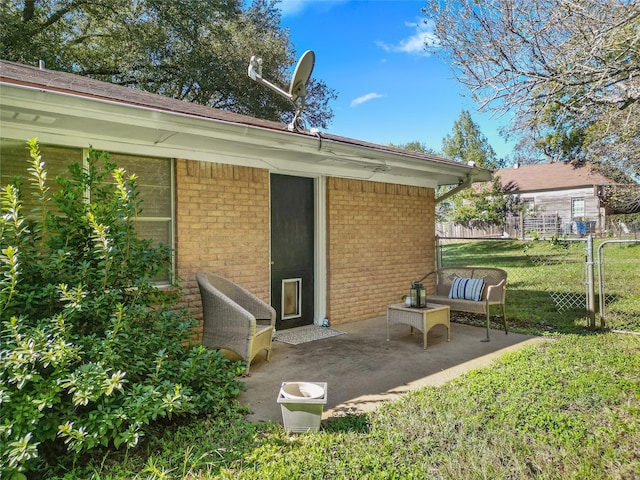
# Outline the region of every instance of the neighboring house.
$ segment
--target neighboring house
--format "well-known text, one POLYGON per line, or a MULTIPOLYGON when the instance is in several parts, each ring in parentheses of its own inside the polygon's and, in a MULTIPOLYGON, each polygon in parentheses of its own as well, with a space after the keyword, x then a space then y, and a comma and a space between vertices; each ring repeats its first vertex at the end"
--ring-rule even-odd
POLYGON ((516 222, 513 218, 508 226, 511 237, 516 233, 522 235, 534 232, 548 234, 574 234, 579 235, 602 232, 606 226, 607 209, 602 205, 598 196, 598 186, 612 184, 611 180, 596 171, 588 164, 579 164, 571 162, 554 162, 521 166, 517 164, 510 168, 499 169, 494 175, 499 178, 504 189, 510 194, 516 196, 520 205, 524 207, 523 214, 516 222))
POLYGON ((192 104, 75 75, 0 61, 0 180, 4 186, 15 174, 26 174, 26 140, 37 136, 50 178, 65 171, 70 163, 83 161, 88 146, 110 152, 111 158, 138 177, 144 209, 137 225, 142 234, 171 244, 175 250, 173 274, 185 290, 181 302, 201 318, 200 297, 195 279, 197 271, 219 272, 272 304, 278 313, 277 329, 323 321, 326 315, 334 325, 385 314, 387 304, 398 302, 402 293, 408 293, 411 282, 434 268, 435 190, 440 185, 466 185, 471 181, 488 181, 492 172, 430 155, 424 155, 319 132, 290 133, 284 125, 192 104))

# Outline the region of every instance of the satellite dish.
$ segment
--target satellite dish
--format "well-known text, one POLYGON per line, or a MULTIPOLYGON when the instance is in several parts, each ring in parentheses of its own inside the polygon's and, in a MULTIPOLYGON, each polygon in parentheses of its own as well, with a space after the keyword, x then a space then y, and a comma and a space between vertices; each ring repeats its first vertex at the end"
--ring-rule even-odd
POLYGON ((288 126, 289 131, 304 131, 304 127, 299 118, 305 105, 306 96, 307 92, 306 87, 314 67, 315 61, 315 55, 313 51, 309 50, 304 52, 297 64, 289 87, 288 92, 273 84, 262 77, 262 59, 255 56, 251 57, 248 69, 248 76, 252 79, 268 87, 277 93, 291 101, 295 105, 299 99, 300 103, 292 121, 288 126))
POLYGON ((296 99, 306 97, 306 86, 309 80, 315 64, 315 55, 313 51, 307 49, 303 54, 299 60, 292 78, 289 90, 289 94, 294 103, 298 100, 296 99))

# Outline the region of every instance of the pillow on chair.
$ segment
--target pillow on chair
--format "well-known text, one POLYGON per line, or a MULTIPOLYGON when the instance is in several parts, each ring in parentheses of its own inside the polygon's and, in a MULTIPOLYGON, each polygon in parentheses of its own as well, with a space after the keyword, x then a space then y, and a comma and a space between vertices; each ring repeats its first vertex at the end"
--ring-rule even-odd
POLYGON ((454 299, 463 299, 477 301, 481 300, 484 287, 484 278, 477 279, 454 277, 449 295, 449 298, 454 299))

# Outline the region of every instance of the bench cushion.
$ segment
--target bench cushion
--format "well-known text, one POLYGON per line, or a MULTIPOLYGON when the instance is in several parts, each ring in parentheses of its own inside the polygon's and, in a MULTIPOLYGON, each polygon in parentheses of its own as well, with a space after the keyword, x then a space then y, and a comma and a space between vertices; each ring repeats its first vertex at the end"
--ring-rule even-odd
POLYGON ((482 295, 485 283, 483 278, 467 278, 455 277, 452 282, 449 294, 449 298, 454 299, 462 299, 475 301, 479 301, 482 299, 482 295))

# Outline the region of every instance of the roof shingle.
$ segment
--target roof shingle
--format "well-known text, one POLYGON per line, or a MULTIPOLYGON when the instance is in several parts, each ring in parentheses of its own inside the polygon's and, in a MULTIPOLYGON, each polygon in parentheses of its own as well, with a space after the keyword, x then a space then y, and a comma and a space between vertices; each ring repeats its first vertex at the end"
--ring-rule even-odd
POLYGON ((495 176, 499 176, 503 186, 522 192, 557 190, 586 187, 597 185, 614 183, 609 179, 597 172, 588 164, 583 166, 570 162, 556 162, 550 163, 527 165, 518 167, 504 168, 497 171, 495 176))
MULTIPOLYGON (((0 60, 0 82, 8 83, 104 100, 108 101, 209 119, 217 121, 250 126, 289 133, 285 124, 261 119, 167 97, 137 89, 127 87, 69 73, 45 69, 4 60, 0 60)), ((429 154, 407 151, 396 147, 372 143, 322 132, 322 138, 359 147, 370 148, 380 151, 394 153, 438 163, 460 165, 452 160, 429 154)), ((295 133, 299 135, 316 136, 310 132, 295 133)))

